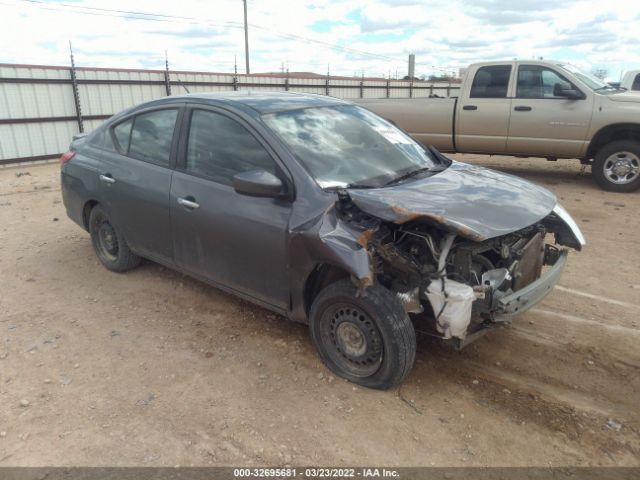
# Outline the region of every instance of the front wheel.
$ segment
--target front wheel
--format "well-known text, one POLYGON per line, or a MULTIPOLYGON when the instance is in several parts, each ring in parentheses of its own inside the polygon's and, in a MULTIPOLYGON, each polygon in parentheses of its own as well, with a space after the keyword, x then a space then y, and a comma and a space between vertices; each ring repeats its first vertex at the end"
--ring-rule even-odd
POLYGON ((314 301, 310 313, 310 331, 312 340, 317 349, 324 364, 337 375, 362 386, 379 389, 388 389, 398 384, 408 375, 414 364, 416 349, 416 338, 413 326, 402 306, 393 294, 382 286, 376 285, 366 288, 361 296, 357 296, 357 289, 350 280, 346 279, 332 284, 321 291, 314 301))
POLYGON ((595 156, 592 168, 592 173, 596 182, 605 190, 624 193, 634 191, 640 187, 640 142, 632 140, 615 141, 603 147, 595 156))

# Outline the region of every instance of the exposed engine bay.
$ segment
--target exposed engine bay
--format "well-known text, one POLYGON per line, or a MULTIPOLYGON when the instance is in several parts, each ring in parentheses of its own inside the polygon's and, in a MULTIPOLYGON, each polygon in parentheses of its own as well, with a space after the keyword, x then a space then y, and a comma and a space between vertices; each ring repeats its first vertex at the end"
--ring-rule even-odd
POLYGON ((348 194, 342 193, 336 205, 336 212, 341 220, 363 230, 357 242, 368 251, 375 280, 395 293, 407 313, 425 321, 426 332, 447 339, 454 339, 460 347, 467 343, 466 338, 507 320, 541 300, 555 284, 537 286, 546 266, 553 266, 566 256, 566 249, 556 247, 555 244, 580 250, 582 244, 555 210, 538 222, 509 234, 479 241, 438 223, 427 217, 417 217, 401 223, 385 221, 364 212, 352 202, 348 194), (536 290, 530 298, 522 298, 514 293, 526 291, 528 286, 530 290, 536 290), (503 299, 509 299, 509 309, 504 306, 503 299))

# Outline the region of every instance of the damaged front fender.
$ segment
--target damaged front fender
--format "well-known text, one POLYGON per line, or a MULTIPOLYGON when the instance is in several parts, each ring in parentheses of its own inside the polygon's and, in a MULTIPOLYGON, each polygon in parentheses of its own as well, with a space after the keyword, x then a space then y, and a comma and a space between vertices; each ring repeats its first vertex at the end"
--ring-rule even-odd
POLYGON ((366 242, 368 230, 359 230, 337 218, 334 207, 323 217, 318 234, 319 239, 325 247, 326 260, 350 273, 357 281, 360 287, 372 286, 374 280, 370 256, 362 242, 366 242))
POLYGON ((365 228, 360 228, 338 217, 334 201, 326 209, 319 212, 310 219, 292 228, 289 234, 289 242, 291 278, 291 310, 290 317, 294 320, 304 323, 308 323, 307 312, 308 305, 305 304, 305 289, 306 283, 318 266, 329 265, 342 271, 349 275, 361 289, 374 284, 374 274, 370 252, 365 248, 368 242, 368 233, 373 233, 365 228))

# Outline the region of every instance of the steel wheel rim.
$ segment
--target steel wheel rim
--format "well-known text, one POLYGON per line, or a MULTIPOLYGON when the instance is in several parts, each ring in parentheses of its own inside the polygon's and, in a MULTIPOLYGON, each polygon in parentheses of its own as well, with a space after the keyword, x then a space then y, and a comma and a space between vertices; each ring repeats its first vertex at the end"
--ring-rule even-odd
POLYGON ((364 378, 373 375, 379 369, 383 359, 383 346, 381 334, 373 320, 365 311, 351 304, 343 303, 326 310, 323 316, 323 337, 327 353, 333 362, 339 366, 342 370, 356 377, 364 378))
POLYGON ((605 161, 603 167, 604 174, 608 181, 615 184, 628 184, 640 177, 640 159, 635 153, 623 151, 621 152, 617 152, 609 156, 605 161))
POLYGON ((117 236, 113 227, 107 220, 102 220, 98 225, 97 233, 99 250, 102 256, 110 261, 116 261, 117 259, 119 248, 117 236))

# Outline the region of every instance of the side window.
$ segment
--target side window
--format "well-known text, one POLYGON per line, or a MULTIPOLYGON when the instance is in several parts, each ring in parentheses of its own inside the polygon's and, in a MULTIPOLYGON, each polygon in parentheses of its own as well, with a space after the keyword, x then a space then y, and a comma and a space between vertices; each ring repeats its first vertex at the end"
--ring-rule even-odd
POLYGON ((474 77, 470 93, 470 98, 506 98, 507 94, 509 79, 511 71, 511 65, 494 65, 479 68, 474 77))
POLYGON ((129 143, 131 132, 131 128, 133 123, 133 119, 130 119, 115 126, 113 130, 119 149, 122 153, 126 154, 128 151, 129 143))
POLYGON ((166 166, 169 164, 171 147, 178 110, 174 109, 166 109, 140 114, 115 126, 113 130, 119 152, 135 158, 166 166))
POLYGON ((545 67, 532 65, 521 65, 518 70, 517 87, 516 96, 519 98, 542 99, 551 98, 565 99, 565 97, 555 96, 554 91, 555 85, 558 84, 563 88, 568 89, 572 88, 571 83, 555 71, 545 67))
POLYGON ((186 171, 199 175, 205 176, 217 182, 229 185, 233 185, 233 177, 240 172, 258 169, 265 170, 276 175, 276 165, 268 152, 249 131, 237 122, 221 114, 203 110, 194 110, 191 117, 187 148, 186 171))
POLYGON ((640 90, 640 74, 639 74, 637 75, 636 75, 632 85, 631 88, 631 90, 640 90))
POLYGON ((138 115, 134 119, 129 148, 129 155, 136 158, 154 163, 165 165, 169 164, 171 146, 178 110, 173 109, 169 110, 160 110, 138 115))

